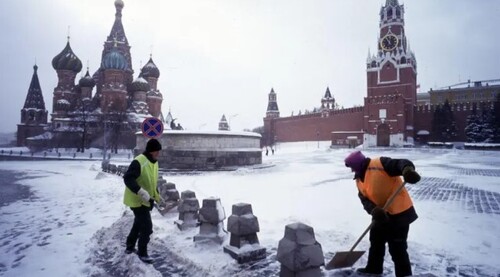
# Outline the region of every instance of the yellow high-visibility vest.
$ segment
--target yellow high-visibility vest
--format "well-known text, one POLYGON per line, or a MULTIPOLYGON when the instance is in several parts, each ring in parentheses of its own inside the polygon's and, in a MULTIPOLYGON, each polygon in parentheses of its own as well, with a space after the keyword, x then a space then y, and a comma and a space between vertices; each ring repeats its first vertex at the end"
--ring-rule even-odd
MULTIPOLYGON (((364 183, 358 179, 356 181, 357 187, 362 194, 379 207, 383 207, 393 192, 397 190, 402 183, 401 177, 397 176, 392 177, 387 174, 382 165, 380 158, 372 159, 371 160, 365 173, 364 183)), ((413 204, 406 188, 403 188, 396 196, 390 206, 386 210, 389 214, 394 215, 405 211, 414 205, 413 204)))
MULTIPOLYGON (((158 162, 152 164, 147 158, 147 157, 142 154, 137 156, 134 160, 136 160, 139 162, 141 169, 141 174, 136 180, 140 187, 147 191, 150 195, 155 201, 159 202, 160 198, 157 190, 158 172, 158 162)), ((142 201, 142 200, 138 194, 132 192, 128 187, 125 187, 125 190, 123 203, 128 206, 133 208, 138 207, 142 205, 150 207, 150 203, 142 201)))

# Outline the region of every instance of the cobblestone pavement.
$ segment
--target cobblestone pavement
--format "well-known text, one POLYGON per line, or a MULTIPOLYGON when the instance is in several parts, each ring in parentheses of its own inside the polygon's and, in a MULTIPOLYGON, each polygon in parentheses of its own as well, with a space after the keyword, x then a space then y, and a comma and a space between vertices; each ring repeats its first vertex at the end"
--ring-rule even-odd
MULTIPOLYGON (((424 178, 415 186, 409 186, 408 189, 415 200, 428 200, 453 202, 457 205, 467 210, 477 213, 496 214, 500 214, 500 193, 474 188, 461 184, 456 181, 449 179, 433 177, 429 178, 424 178)), ((500 174, 500 170, 490 170, 489 173, 494 172, 500 174)), ((474 170, 469 172, 481 172, 486 170, 474 170)))
POLYGON ((492 169, 468 169, 460 168, 457 173, 460 175, 473 176, 483 176, 500 177, 500 170, 492 169))

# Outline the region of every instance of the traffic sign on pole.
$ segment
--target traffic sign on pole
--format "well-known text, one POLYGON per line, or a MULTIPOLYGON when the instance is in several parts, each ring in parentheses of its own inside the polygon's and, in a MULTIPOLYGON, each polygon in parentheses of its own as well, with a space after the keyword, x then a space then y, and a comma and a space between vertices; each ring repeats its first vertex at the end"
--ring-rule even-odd
POLYGON ((141 128, 143 135, 149 138, 156 138, 162 135, 164 128, 163 124, 158 118, 152 117, 147 117, 142 123, 141 128))

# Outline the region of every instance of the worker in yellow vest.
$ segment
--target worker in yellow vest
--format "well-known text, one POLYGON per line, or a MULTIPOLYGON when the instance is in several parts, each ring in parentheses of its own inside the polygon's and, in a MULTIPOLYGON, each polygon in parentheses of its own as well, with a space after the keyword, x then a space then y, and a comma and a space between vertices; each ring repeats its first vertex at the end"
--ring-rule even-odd
POLYGON ((131 163, 127 171, 124 175, 124 182, 126 186, 124 196, 124 204, 132 209, 134 216, 134 222, 126 241, 126 254, 137 253, 140 260, 146 263, 152 263, 153 260, 149 257, 147 249, 151 234, 153 233, 152 222, 150 213, 153 207, 155 201, 159 203, 160 197, 157 189, 158 171, 158 158, 160 154, 161 145, 157 139, 150 139, 147 143, 145 151, 136 157, 131 163), (135 246, 138 240, 138 250, 137 252, 135 246))
POLYGON ((364 208, 372 217, 374 224, 370 231, 370 246, 367 266, 356 271, 361 274, 382 274, 385 251, 385 246, 387 242, 395 268, 396 277, 412 276, 410 260, 407 251, 407 240, 410 224, 418 218, 410 196, 405 188, 400 191, 386 211, 382 208, 390 196, 402 184, 401 175, 405 182, 413 184, 420 180, 420 176, 415 170, 414 164, 406 159, 393 159, 386 157, 375 158, 371 159, 366 157, 358 150, 345 157, 345 165, 353 171, 358 190, 358 195, 364 208))

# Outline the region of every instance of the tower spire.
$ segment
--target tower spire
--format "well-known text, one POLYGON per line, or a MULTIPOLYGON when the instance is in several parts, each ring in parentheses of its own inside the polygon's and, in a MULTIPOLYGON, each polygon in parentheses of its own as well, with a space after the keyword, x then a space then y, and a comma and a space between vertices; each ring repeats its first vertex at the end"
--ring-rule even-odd
POLYGON ((397 6, 399 5, 398 0, 386 0, 386 6, 397 6))
POLYGON ((24 108, 25 109, 32 108, 40 110, 45 110, 45 106, 42 92, 37 73, 38 66, 35 64, 33 67, 34 72, 33 73, 27 96, 25 102, 23 109, 24 108))
POLYGON ((128 41, 125 35, 125 34, 122 22, 122 10, 124 6, 124 2, 121 0, 116 0, 114 4, 115 4, 116 11, 115 16, 115 20, 110 33, 108 37, 107 41, 111 42, 113 41, 113 37, 116 37, 118 41, 123 42, 125 42, 128 46, 128 41))
POLYGON ((266 115, 266 117, 279 117, 279 111, 277 103, 277 99, 276 94, 273 88, 271 88, 271 90, 268 96, 268 105, 266 115))
POLYGON ((17 133, 17 146, 25 146, 27 137, 31 137, 36 136, 45 132, 45 126, 47 126, 47 119, 48 111, 46 110, 40 85, 37 73, 38 66, 35 64, 33 67, 34 70, 27 96, 23 108, 21 111, 21 124, 18 124, 17 133))

